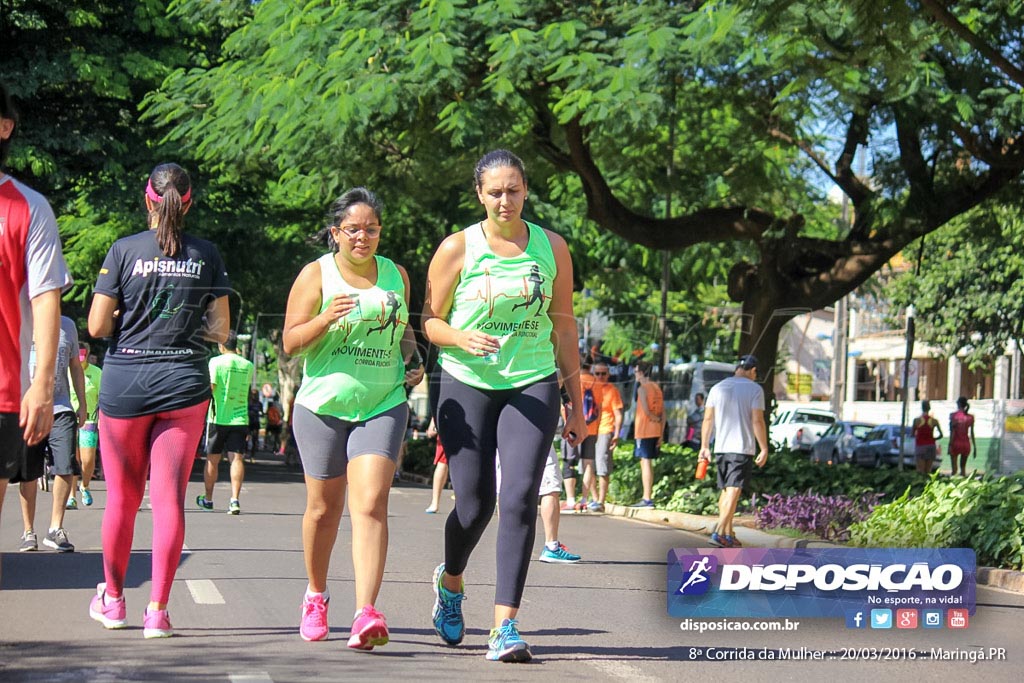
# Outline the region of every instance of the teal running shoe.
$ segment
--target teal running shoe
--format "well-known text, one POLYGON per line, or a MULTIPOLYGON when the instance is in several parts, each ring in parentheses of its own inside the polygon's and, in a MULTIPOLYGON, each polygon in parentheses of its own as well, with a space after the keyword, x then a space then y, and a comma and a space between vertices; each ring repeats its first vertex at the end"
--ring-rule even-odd
POLYGON ((79 489, 81 494, 84 505, 88 506, 92 506, 94 501, 90 489, 84 488, 80 484, 79 489))
POLYGON ((199 508, 203 510, 213 510, 213 502, 206 499, 204 495, 199 495, 196 499, 196 503, 199 508))
POLYGON ((576 563, 581 560, 581 556, 570 552, 563 544, 559 543, 558 548, 554 551, 545 546, 539 558, 539 561, 550 563, 576 563))
POLYGON ((499 628, 492 629, 489 636, 487 659, 492 661, 513 662, 525 662, 533 658, 528 645, 521 637, 517 628, 517 621, 513 619, 505 619, 499 628))
POLYGON ((462 612, 462 602, 465 598, 464 587, 462 592, 454 593, 445 588, 442 584, 442 578, 445 572, 445 566, 442 562, 434 571, 432 582, 436 598, 432 613, 432 618, 435 630, 442 640, 449 645, 456 645, 462 642, 465 634, 465 624, 462 612))

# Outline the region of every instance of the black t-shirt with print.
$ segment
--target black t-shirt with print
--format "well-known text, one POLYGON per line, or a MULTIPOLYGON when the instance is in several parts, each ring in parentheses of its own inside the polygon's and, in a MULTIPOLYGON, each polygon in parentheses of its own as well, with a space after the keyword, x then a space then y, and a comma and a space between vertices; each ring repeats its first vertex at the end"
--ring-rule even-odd
POLYGON ((155 231, 150 230, 117 240, 108 252, 95 286, 95 292, 117 299, 119 312, 103 369, 104 373, 99 399, 100 410, 113 417, 130 417, 189 407, 210 398, 207 342, 202 338, 203 316, 212 300, 229 294, 230 285, 219 250, 210 242, 187 234, 183 238, 183 249, 176 258, 165 257, 157 244, 155 231))

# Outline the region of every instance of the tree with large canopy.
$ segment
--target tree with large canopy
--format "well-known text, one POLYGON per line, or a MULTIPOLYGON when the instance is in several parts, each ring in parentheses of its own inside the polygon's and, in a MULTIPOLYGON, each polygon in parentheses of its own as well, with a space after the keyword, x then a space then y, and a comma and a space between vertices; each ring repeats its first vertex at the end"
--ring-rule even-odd
POLYGON ((640 245, 677 252, 712 243, 738 243, 728 294, 742 305, 744 320, 739 352, 756 352, 770 371, 782 325, 798 312, 822 308, 857 287, 904 247, 1018 182, 1024 166, 1024 117, 1021 70, 1000 50, 1020 44, 1024 34, 1020 3, 853 0, 563 3, 508 0, 399 2, 215 3, 180 0, 172 4, 175 16, 199 23, 236 22, 215 65, 175 71, 149 100, 148 112, 179 143, 188 142, 208 161, 264 181, 270 196, 283 203, 322 202, 344 184, 370 183, 399 203, 403 220, 444 217, 439 227, 448 231, 474 212, 466 186, 471 162, 485 149, 507 144, 533 161, 531 183, 544 202, 550 179, 569 173, 579 179, 589 218, 602 228, 640 245), (852 201, 854 220, 842 224, 824 197, 836 186, 852 201), (857 153, 867 156, 869 178, 855 171, 857 153))

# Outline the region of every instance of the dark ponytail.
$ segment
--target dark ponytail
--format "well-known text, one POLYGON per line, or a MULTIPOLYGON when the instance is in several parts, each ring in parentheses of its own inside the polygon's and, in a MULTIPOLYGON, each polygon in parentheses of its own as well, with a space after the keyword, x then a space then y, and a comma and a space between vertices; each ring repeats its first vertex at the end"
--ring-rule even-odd
POLYGON ((156 217, 156 239, 161 250, 167 257, 177 257, 183 249, 183 236, 184 214, 188 204, 191 200, 191 183, 186 171, 175 163, 166 163, 156 166, 150 176, 146 191, 147 196, 155 204, 151 215, 156 217))

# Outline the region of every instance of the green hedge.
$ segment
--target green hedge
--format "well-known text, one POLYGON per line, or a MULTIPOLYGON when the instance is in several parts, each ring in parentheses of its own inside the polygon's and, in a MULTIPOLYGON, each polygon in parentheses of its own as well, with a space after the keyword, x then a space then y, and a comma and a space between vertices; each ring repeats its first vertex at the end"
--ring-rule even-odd
MULTIPOLYGON (((920 495, 929 480, 912 470, 899 471, 893 468, 867 468, 844 464, 835 466, 811 463, 806 455, 783 450, 771 454, 765 468, 754 467, 750 483, 738 507, 739 512, 751 512, 763 494, 788 494, 814 493, 827 496, 840 495, 855 499, 867 493, 882 493, 884 502, 893 501, 909 491, 911 496, 920 495)), ((697 514, 717 514, 718 490, 713 462, 704 481, 694 479, 698 452, 676 444, 663 446, 662 456, 654 462, 654 500, 659 509, 697 514)), ((642 491, 639 465, 633 457, 633 442, 624 442, 616 450, 614 456, 615 467, 610 481, 609 498, 612 502, 629 505, 640 500, 642 491)))
POLYGON ((921 495, 914 497, 906 495, 889 504, 877 507, 867 520, 851 527, 851 544, 866 547, 936 547, 945 548, 966 547, 975 549, 978 565, 1024 569, 1024 473, 1000 477, 987 474, 980 479, 933 477, 921 495))
POLYGON ((435 453, 435 442, 431 439, 410 439, 405 442, 406 450, 402 465, 402 471, 427 477, 432 477, 434 468, 433 461, 435 453))

